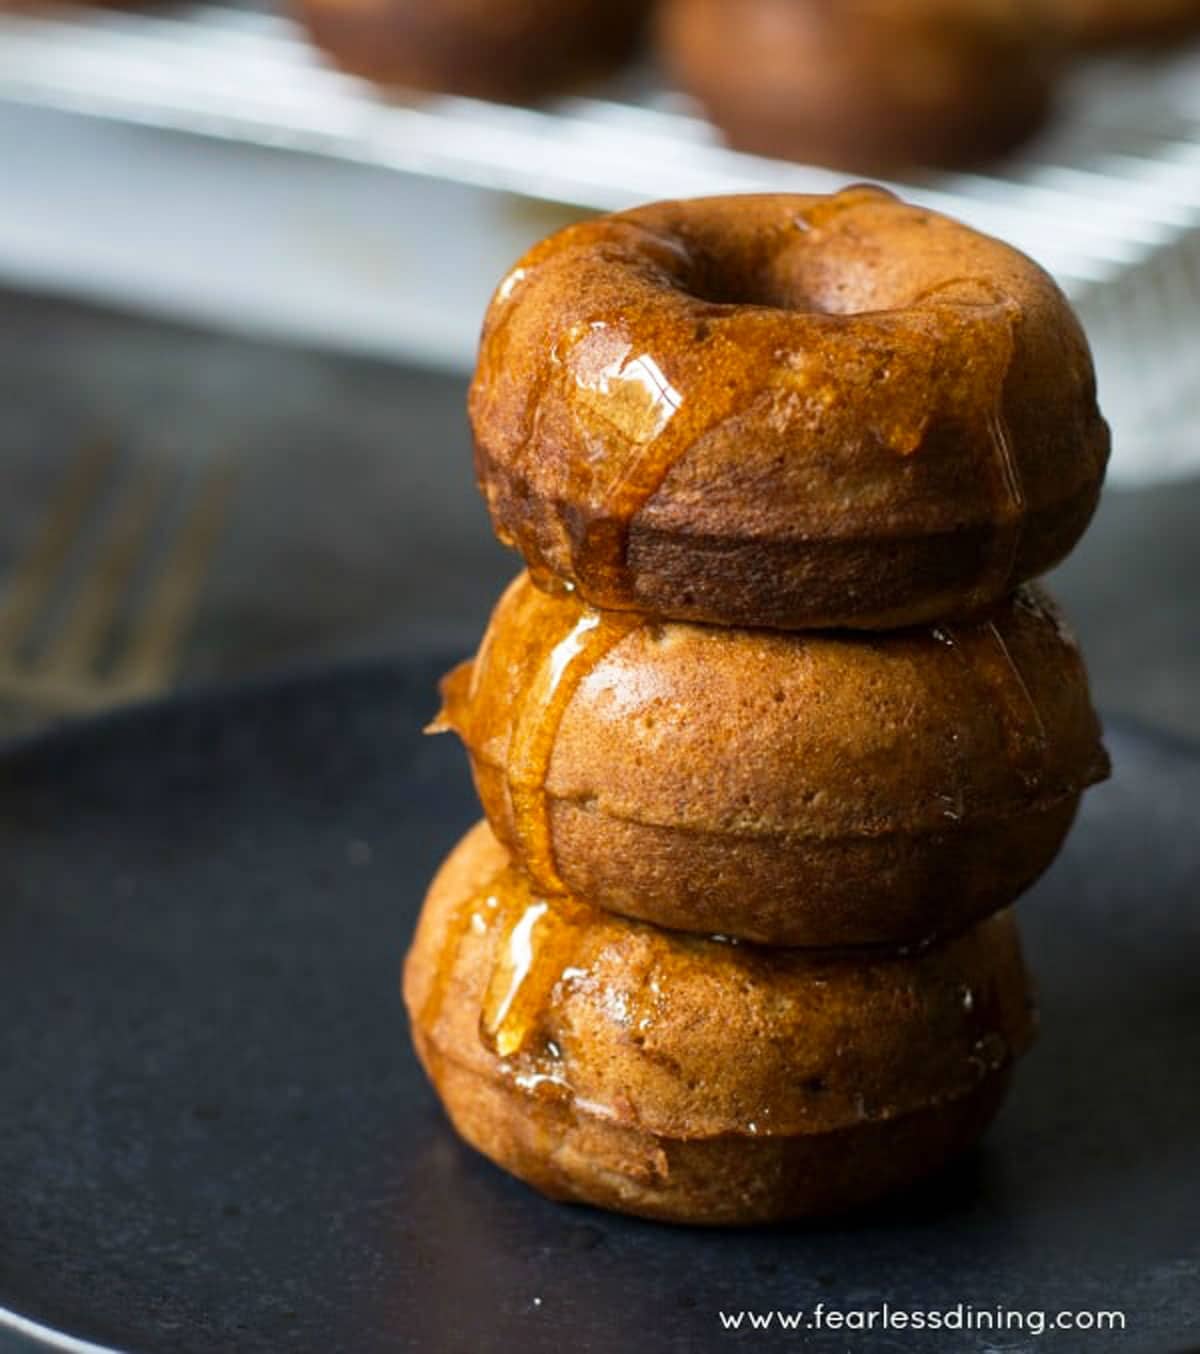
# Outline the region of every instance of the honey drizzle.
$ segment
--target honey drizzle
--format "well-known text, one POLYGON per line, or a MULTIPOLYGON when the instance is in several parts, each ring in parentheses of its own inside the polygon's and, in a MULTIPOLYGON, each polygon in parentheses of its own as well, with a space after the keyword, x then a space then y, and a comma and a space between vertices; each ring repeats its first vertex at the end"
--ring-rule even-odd
MULTIPOLYGON (((674 255, 676 264, 687 263, 686 245, 637 221, 618 217, 575 224, 537 244, 504 279, 491 304, 481 347, 478 373, 472 387, 472 408, 485 408, 484 391, 500 381, 510 362, 511 329, 520 322, 520 307, 512 304, 514 293, 531 281, 547 260, 552 260, 572 232, 599 244, 632 233, 652 240, 662 254, 674 255)), ((616 513, 617 521, 595 524, 571 550, 573 570, 581 578, 592 559, 606 578, 623 580, 629 522, 669 472, 669 462, 645 493, 624 504, 621 485, 626 478, 619 465, 611 503, 606 495, 598 514, 616 513)), ((572 378, 567 368, 570 354, 589 333, 607 327, 602 323, 579 322, 572 325, 553 342, 549 362, 536 364, 521 407, 519 449, 514 459, 515 468, 528 480, 531 460, 536 454, 545 396, 550 383, 572 378)), ((492 512, 501 541, 520 549, 532 574, 545 591, 564 591, 563 585, 533 535, 516 540, 492 512)), ((648 364, 646 375, 659 383, 657 393, 669 407, 672 390, 648 352, 632 356, 628 365, 648 364)), ((484 476, 485 494, 492 510, 492 489, 484 476)), ((618 381, 626 377, 623 366, 612 374, 618 381)))
MULTIPOLYGON (((618 459, 611 478, 600 490, 594 514, 572 546, 571 561, 576 577, 587 581, 589 596, 602 606, 626 605, 635 588, 628 561, 629 543, 633 522, 659 490, 680 460, 704 431, 726 419, 744 398, 743 383, 731 383, 718 398, 715 387, 704 390, 706 410, 699 425, 685 408, 685 397, 672 385, 648 352, 634 355, 631 347, 627 348, 627 361, 613 373, 618 380, 640 365, 647 369, 638 376, 650 399, 651 409, 659 421, 652 435, 631 441, 632 455, 618 459)), ((825 200, 813 203, 794 221, 799 228, 819 230, 836 217, 859 206, 874 205, 892 200, 894 195, 871 184, 854 184, 825 200)), ((567 356, 559 354, 559 362, 565 364, 567 356)))
POLYGON ((465 936, 478 916, 480 926, 486 927, 490 924, 488 913, 495 913, 499 906, 502 879, 507 871, 507 866, 498 871, 478 892, 467 895, 450 913, 444 928, 431 983, 419 1013, 419 1023, 428 1032, 441 1014, 465 936))
POLYGON ((972 597, 977 606, 996 600, 1012 586, 1023 534, 1027 502, 1010 431, 1001 409, 998 404, 988 416, 987 426, 992 448, 995 488, 993 492, 997 520, 972 597))
POLYGON ((558 983, 576 958, 589 911, 566 898, 528 898, 528 888, 519 884, 511 890, 504 909, 492 969, 480 1010, 479 1031, 482 1042, 504 1060, 525 1052, 558 983))
POLYGON ((633 585, 628 562, 629 542, 633 521, 662 485, 682 453, 682 448, 663 454, 656 444, 646 449, 618 479, 605 495, 600 518, 588 524, 583 536, 573 553, 572 564, 580 578, 593 578, 613 596, 628 595, 633 585))
POLYGON ((592 423, 606 450, 603 460, 584 474, 592 479, 586 495, 594 506, 571 542, 571 564, 577 578, 587 580, 590 595, 600 606, 622 603, 634 588, 627 559, 632 524, 691 445, 696 432, 693 418, 679 417, 685 401, 649 352, 638 351, 618 333, 606 334, 606 325, 589 326, 590 344, 577 343, 571 359, 562 358, 564 365, 570 364, 577 388, 576 407, 592 423), (607 350, 608 359, 596 371, 581 372, 593 359, 592 348, 598 357, 607 350), (592 396, 590 415, 584 397, 592 396))
MULTIPOLYGON (((579 952, 592 910, 568 897, 550 899, 532 896, 528 881, 514 866, 502 866, 481 888, 465 897, 450 913, 444 926, 431 985, 420 1008, 419 1024, 428 1033, 441 1015, 468 931, 494 933, 492 955, 477 1026, 482 1044, 504 1060, 525 1053, 555 989, 567 970, 578 966, 579 952)), ((538 1068, 524 1078, 532 1083, 562 1081, 553 1070, 538 1068)))
POLYGON ((1045 725, 1031 691, 1008 645, 995 621, 991 620, 973 625, 935 627, 932 632, 935 638, 956 651, 1000 717, 1003 740, 1010 762, 1028 793, 1035 793, 1045 781, 1048 740, 1045 725))
MULTIPOLYGON (((550 383, 574 383, 570 401, 580 415, 579 393, 597 395, 579 430, 591 444, 589 460, 571 472, 577 482, 568 498, 587 505, 569 533, 570 568, 590 599, 602 607, 628 606, 634 589, 628 558, 632 525, 698 436, 727 418, 745 394, 745 383, 734 382, 724 391, 704 380, 698 410, 687 409, 696 371, 677 389, 643 344, 619 324, 580 318, 557 337, 550 362, 536 365, 521 407, 517 468, 528 477, 528 460, 535 454, 544 398, 550 383)), ((609 221, 584 223, 536 246, 500 286, 490 311, 471 403, 484 409, 484 391, 500 381, 507 366, 511 330, 521 312, 513 296, 530 285, 543 264, 553 264, 564 235, 576 230, 601 245, 630 232, 647 235, 678 264, 688 266, 687 245, 636 220, 617 217, 609 221)), ((980 389, 975 371, 966 373, 975 397, 994 400, 984 426, 992 451, 990 474, 998 510, 970 603, 978 608, 1006 590, 1019 552, 1026 506, 1019 465, 1002 411, 1002 390, 980 389)), ((855 208, 888 204, 895 196, 871 184, 858 183, 804 208, 792 221, 797 228, 819 232, 855 208)), ((1012 302, 981 279, 954 276, 924 290, 908 304, 915 307, 938 293, 968 286, 988 291, 988 302, 959 302, 957 307, 1007 309, 1010 318, 998 383, 1001 388, 1013 351, 1012 302)), ((519 542, 539 585, 548 590, 556 573, 532 535, 519 542)), ((917 448, 929 418, 898 436, 884 435, 904 455, 917 448)), ((972 346, 976 357, 989 346, 986 330, 972 346)), ((996 373, 983 352, 984 381, 996 373)), ((500 529, 501 538, 515 545, 510 532, 500 529)), ((657 265, 673 272, 674 266, 659 258, 657 265)))
MULTIPOLYGON (((971 597, 971 607, 977 608, 994 601, 1011 588, 1022 539, 1027 508, 1027 500, 1019 462, 1004 409, 1004 387, 1015 351, 1015 306, 1002 294, 995 294, 986 309, 1000 314, 1006 322, 1003 327, 1003 340, 990 340, 986 351, 980 353, 983 370, 976 398, 987 405, 984 426, 991 455, 987 462, 994 523, 971 597)), ((956 279, 944 287, 966 285, 971 279, 956 279)), ((985 331, 980 338, 986 341, 989 337, 985 331)))
POLYGON ((635 613, 603 614, 589 608, 583 608, 568 633, 551 648, 522 694, 511 737, 507 766, 507 777, 513 832, 525 870, 542 889, 559 894, 567 892, 558 872, 553 846, 546 781, 560 726, 572 698, 586 677, 621 640, 645 623, 645 618, 635 613))
MULTIPOLYGON (((635 590, 628 559, 632 524, 704 429, 718 426, 737 406, 745 391, 739 383, 732 383, 717 400, 710 392, 702 427, 684 409, 685 399, 670 386, 670 413, 655 436, 633 446, 631 454, 617 458, 608 483, 592 493, 599 503, 571 546, 571 563, 576 576, 586 582, 589 597, 601 606, 625 605, 635 590)), ((1007 592, 1019 554, 1027 506, 1020 468, 1003 408, 1003 386, 1015 345, 1010 312, 1000 340, 981 327, 971 337, 976 366, 965 374, 961 417, 984 405, 984 431, 991 454, 987 463, 993 514, 990 535, 969 604, 975 610, 1007 592)), ((929 409, 913 426, 880 424, 882 439, 902 456, 917 450, 933 415, 942 411, 929 409)), ((1008 302, 999 297, 991 304, 950 305, 961 321, 965 311, 1009 312, 1008 302)))
POLYGON ((1027 499, 1012 436, 1003 408, 1004 384, 1015 352, 1015 303, 983 278, 956 275, 917 293, 910 304, 917 307, 949 291, 958 291, 961 296, 943 301, 963 319, 972 312, 1001 316, 1005 321, 1002 341, 993 340, 986 328, 970 346, 981 372, 973 375, 973 386, 969 387, 967 409, 981 402, 985 407, 984 428, 991 453, 986 470, 991 479, 990 492, 996 520, 968 605, 974 610, 994 601, 1011 587, 1023 533, 1027 499), (964 293, 974 290, 981 298, 971 301, 964 293))

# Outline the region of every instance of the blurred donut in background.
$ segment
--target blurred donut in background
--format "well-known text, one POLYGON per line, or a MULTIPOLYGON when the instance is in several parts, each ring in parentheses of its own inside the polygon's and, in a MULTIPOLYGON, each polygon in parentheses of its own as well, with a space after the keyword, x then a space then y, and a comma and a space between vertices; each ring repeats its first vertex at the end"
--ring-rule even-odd
POLYGON ((876 174, 919 165, 958 165, 990 159, 1015 147, 1039 128, 1049 112, 1062 50, 1057 20, 1036 0, 662 0, 657 28, 662 57, 676 81, 697 98, 734 147, 752 152, 876 174))
POLYGON ((1166 43, 1200 30, 1200 0, 1049 0, 1069 37, 1079 46, 1100 46, 1127 43, 1166 43))
POLYGON ((606 74, 633 54, 650 6, 650 0, 435 0, 297 0, 298 14, 316 45, 341 69, 381 84, 499 99, 523 99, 575 85, 606 74))

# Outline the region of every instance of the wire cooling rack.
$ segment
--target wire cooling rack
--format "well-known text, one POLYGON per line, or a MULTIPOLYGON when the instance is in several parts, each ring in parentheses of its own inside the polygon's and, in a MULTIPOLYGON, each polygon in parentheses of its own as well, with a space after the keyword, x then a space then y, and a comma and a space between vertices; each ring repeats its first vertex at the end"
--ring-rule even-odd
MULTIPOLYGON (((451 97, 391 98, 328 67, 288 17, 260 9, 192 5, 143 11, 57 6, 0 14, 0 99, 14 106, 300 156, 425 182, 401 214, 436 221, 427 193, 470 189, 472 212, 503 195, 604 211, 652 198, 767 189, 823 192, 846 183, 847 175, 732 152, 683 97, 663 88, 649 68, 631 71, 596 98, 570 98, 532 109, 451 97)), ((1085 61, 1063 88, 1058 116, 1037 142, 987 173, 939 175, 893 183, 904 196, 1009 240, 1049 267, 1080 309, 1097 354, 1103 400, 1116 434, 1115 474, 1125 478, 1162 477, 1200 465, 1200 206, 1200 48, 1167 55, 1085 61)), ((410 335, 381 329, 374 344, 450 362, 469 362, 481 298, 503 267, 463 238, 459 258, 444 258, 434 272, 480 269, 478 292, 462 291, 462 314, 432 294, 422 310, 419 278, 405 281, 413 318, 410 335)), ((280 315, 305 327, 303 308, 279 298, 280 315)), ((354 312, 366 333, 374 322, 366 302, 354 312)), ((442 249, 453 250, 455 226, 448 226, 442 249)))

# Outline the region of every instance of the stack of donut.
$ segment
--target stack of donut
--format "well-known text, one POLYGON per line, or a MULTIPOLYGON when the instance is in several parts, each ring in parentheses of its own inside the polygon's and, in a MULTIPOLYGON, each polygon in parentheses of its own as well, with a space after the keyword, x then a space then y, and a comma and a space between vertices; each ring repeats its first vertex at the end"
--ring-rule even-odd
POLYGON ((500 600, 476 658, 448 675, 438 724, 464 739, 486 817, 453 851, 430 889, 404 976, 417 1051, 460 1134, 496 1162, 552 1196, 680 1222, 741 1223, 845 1210, 920 1178, 975 1140, 998 1109, 1013 1064, 1033 1036, 1034 1012, 1010 904, 1056 856, 1084 789, 1108 772, 1079 652, 1049 599, 1026 581, 1061 559, 1087 526, 1109 454, 1087 344, 1066 301, 1043 271, 1007 246, 871 188, 825 197, 770 196, 663 203, 572 226, 535 247, 503 281, 488 311, 471 399, 479 478, 498 532, 529 565, 500 600))

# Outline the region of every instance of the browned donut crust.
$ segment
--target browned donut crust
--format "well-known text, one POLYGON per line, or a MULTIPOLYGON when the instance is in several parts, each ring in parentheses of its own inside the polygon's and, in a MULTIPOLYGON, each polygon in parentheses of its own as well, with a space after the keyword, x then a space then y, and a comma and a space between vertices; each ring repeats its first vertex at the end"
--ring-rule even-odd
POLYGON ((1091 520, 1109 454, 1108 428, 1098 412, 1090 351, 1070 307, 1051 279, 1025 256, 997 241, 877 190, 858 188, 827 198, 772 194, 662 203, 569 227, 532 249, 502 283, 488 310, 470 403, 479 479, 500 538, 521 551, 540 585, 562 580, 596 606, 730 625, 887 628, 969 614, 1062 559, 1091 520))
POLYGON ((498 604, 476 660, 447 678, 441 727, 453 727, 467 746, 482 804, 493 829, 540 888, 584 897, 594 905, 673 928, 785 945, 907 944, 963 928, 1009 903, 1050 864, 1072 822, 1082 789, 1108 772, 1080 654, 1045 595, 1028 587, 977 623, 858 637, 722 629, 593 611, 574 598, 551 598, 520 575, 498 604))
POLYGON ((485 1157, 554 1200, 588 1204, 663 1221, 701 1225, 740 1225, 843 1213, 867 1205, 931 1174, 962 1153, 982 1135, 1000 1107, 1011 1077, 1008 1067, 986 1074, 975 1089, 956 1099, 889 1120, 874 1121, 822 1134, 751 1138, 737 1135, 682 1141, 577 1110, 568 1104, 534 1100, 509 1082, 444 1059, 419 1032, 415 1034, 416 1049, 458 1134, 485 1157))
POLYGON ((659 10, 659 46, 674 79, 696 96, 733 145, 753 152, 863 172, 881 173, 918 165, 959 165, 1005 153, 1032 134, 1045 121, 1062 58, 1048 7, 1039 0, 725 0, 664 0, 659 10))
POLYGON ((608 72, 633 53, 649 7, 649 0, 297 0, 298 11, 312 38, 342 69, 383 84, 503 99, 522 99, 561 89, 608 72))
POLYGON ((981 1132, 999 1104, 1012 1060, 1032 1039, 1033 1017, 1015 924, 1006 913, 941 946, 906 955, 771 950, 685 936, 613 917, 570 900, 536 896, 482 823, 459 844, 432 885, 405 968, 404 989, 419 1054, 461 1135, 500 1164, 551 1195, 676 1221, 734 1223, 835 1211, 863 1203, 934 1169, 981 1132))
POLYGON ((1200 0, 1048 0, 1051 7, 1073 41, 1080 46, 1093 47, 1125 43, 1154 44, 1171 42, 1200 30, 1200 0))

